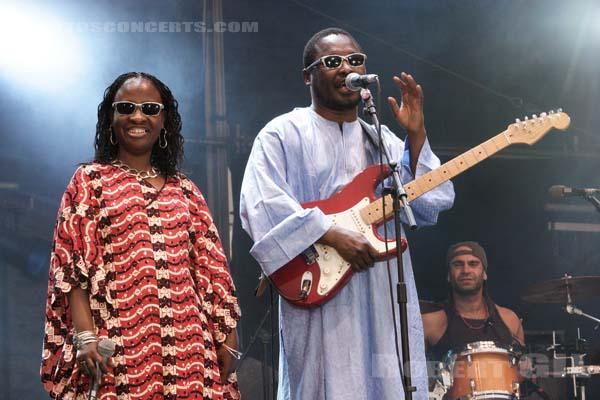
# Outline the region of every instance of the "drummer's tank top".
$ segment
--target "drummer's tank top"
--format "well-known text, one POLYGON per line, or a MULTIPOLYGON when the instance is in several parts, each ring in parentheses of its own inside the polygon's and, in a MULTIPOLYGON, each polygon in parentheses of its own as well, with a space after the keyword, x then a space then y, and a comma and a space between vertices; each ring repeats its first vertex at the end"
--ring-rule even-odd
POLYGON ((438 342, 429 348, 428 352, 431 360, 442 361, 450 349, 451 350, 458 351, 464 348, 466 344, 481 341, 493 341, 508 346, 518 346, 518 342, 515 341, 509 329, 503 321, 499 314, 495 304, 486 294, 484 297, 488 309, 489 315, 487 319, 481 320, 463 318, 459 315, 454 307, 453 302, 445 302, 444 309, 448 322, 446 330, 438 342))

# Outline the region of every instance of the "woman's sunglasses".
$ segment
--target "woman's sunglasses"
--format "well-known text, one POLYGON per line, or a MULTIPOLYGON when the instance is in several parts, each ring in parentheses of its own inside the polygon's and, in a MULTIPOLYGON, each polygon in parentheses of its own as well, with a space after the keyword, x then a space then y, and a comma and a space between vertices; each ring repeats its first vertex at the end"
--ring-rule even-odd
POLYGON ((159 114, 164 107, 164 105, 160 103, 154 102, 135 103, 128 101, 121 101, 112 103, 112 107, 115 108, 118 113, 122 115, 127 115, 131 114, 135 111, 136 107, 140 107, 142 113, 148 116, 155 116, 159 114))

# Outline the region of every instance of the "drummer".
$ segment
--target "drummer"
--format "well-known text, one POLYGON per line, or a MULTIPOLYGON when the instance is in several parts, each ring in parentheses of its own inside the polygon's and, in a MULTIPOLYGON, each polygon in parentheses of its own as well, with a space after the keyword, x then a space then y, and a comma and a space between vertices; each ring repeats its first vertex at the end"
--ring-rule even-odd
POLYGON ((488 262, 485 251, 477 242, 468 241, 456 243, 448 248, 446 259, 448 270, 447 278, 451 289, 450 297, 446 302, 443 309, 422 315, 424 328, 425 339, 431 359, 436 360, 442 360, 449 350, 456 350, 464 348, 466 344, 481 341, 493 341, 502 345, 520 348, 524 343, 524 334, 521 322, 517 315, 510 309, 496 305, 487 293, 486 287, 488 262))

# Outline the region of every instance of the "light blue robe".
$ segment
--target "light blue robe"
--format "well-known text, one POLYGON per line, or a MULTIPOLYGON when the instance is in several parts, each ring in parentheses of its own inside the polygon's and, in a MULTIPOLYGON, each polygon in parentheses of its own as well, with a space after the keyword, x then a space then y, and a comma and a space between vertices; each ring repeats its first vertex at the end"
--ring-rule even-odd
MULTIPOLYGON (((366 167, 378 162, 378 156, 358 121, 343 124, 341 130, 338 123, 325 119, 309 108, 299 108, 273 119, 261 131, 255 140, 245 173, 241 193, 240 212, 243 226, 255 242, 251 252, 266 273, 271 274, 318 240, 331 226, 329 219, 318 209, 303 209, 299 203, 328 198, 339 190, 366 167)), ((280 346, 278 399, 283 400, 348 400, 352 399, 395 400, 404 398, 395 349, 389 285, 385 262, 380 262, 366 272, 354 274, 350 281, 333 299, 316 309, 304 309, 293 306, 284 300, 280 300, 280 346)), ((413 384, 419 388, 413 399, 427 400, 427 378, 425 364, 423 331, 410 257, 408 249, 403 256, 408 295, 409 329, 413 384)), ((435 224, 439 212, 452 207, 454 196, 452 183, 446 183, 410 203, 419 226, 435 224)), ((404 183, 414 179, 409 167, 409 153, 403 142, 384 126, 382 130, 389 145, 392 157, 403 162, 401 177, 404 183)), ((432 152, 426 140, 419 157, 417 177, 439 166, 439 160, 432 152)), ((394 297, 396 290, 397 274, 396 263, 391 260, 394 297)), ((397 303, 394 299, 394 309, 397 315, 397 303)))

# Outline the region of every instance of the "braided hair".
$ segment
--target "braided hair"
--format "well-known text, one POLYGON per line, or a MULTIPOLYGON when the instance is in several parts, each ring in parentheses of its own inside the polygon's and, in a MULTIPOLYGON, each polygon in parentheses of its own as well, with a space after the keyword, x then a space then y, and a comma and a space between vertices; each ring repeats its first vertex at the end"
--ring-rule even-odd
POLYGON ((96 126, 94 163, 108 164, 116 160, 118 152, 118 145, 111 144, 110 139, 112 132, 113 109, 112 105, 117 92, 127 80, 134 78, 143 78, 152 82, 159 92, 164 106, 165 119, 164 128, 167 132, 167 148, 159 148, 158 141, 153 145, 151 156, 151 165, 158 169, 160 173, 168 176, 177 174, 178 166, 183 160, 183 144, 184 140, 181 131, 182 126, 181 117, 178 111, 178 103, 167 86, 154 76, 144 72, 130 72, 121 75, 105 90, 103 99, 98 108, 98 120, 96 126))

